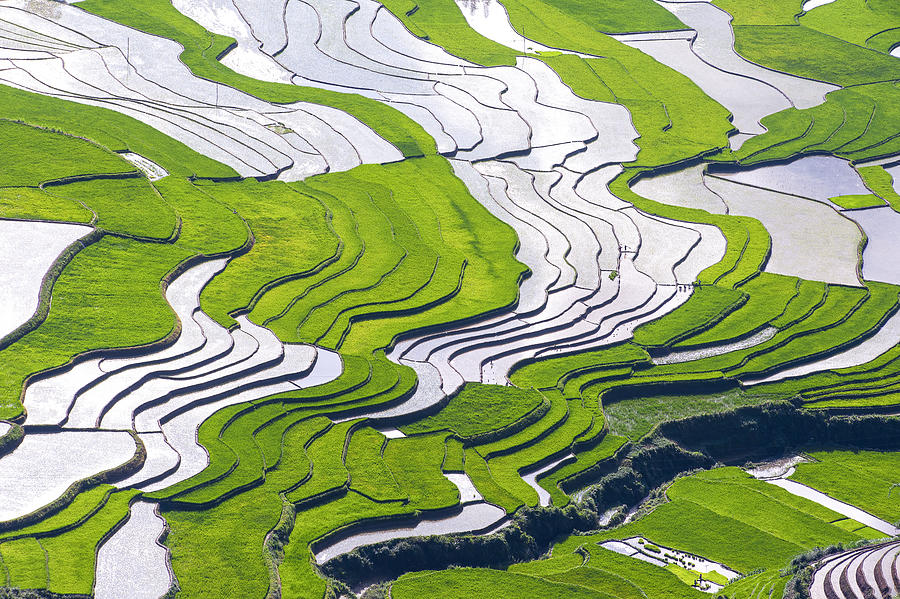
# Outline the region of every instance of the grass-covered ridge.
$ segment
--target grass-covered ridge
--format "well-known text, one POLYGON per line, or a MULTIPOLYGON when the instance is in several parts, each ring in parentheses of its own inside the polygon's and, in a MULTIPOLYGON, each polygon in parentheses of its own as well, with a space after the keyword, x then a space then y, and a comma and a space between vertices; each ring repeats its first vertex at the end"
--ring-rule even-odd
POLYGON ((466 190, 442 158, 432 157, 384 166, 364 166, 345 173, 328 174, 291 185, 252 182, 200 185, 202 190, 242 215, 255 239, 251 250, 238 258, 202 292, 201 306, 224 325, 230 324, 230 315, 249 312, 254 321, 266 324, 285 341, 314 343, 359 356, 390 345, 397 335, 416 329, 468 318, 512 304, 516 298, 515 284, 523 274, 523 266, 513 259, 514 235, 507 226, 491 218, 466 190))
POLYGON ((403 427, 407 434, 419 433, 447 429, 464 438, 485 434, 509 426, 541 406, 542 398, 540 394, 533 391, 521 391, 513 387, 505 388, 492 385, 468 384, 450 400, 449 404, 439 413, 403 427))
POLYGON ((822 451, 809 454, 816 461, 799 464, 791 479, 822 491, 845 502, 855 505, 889 522, 896 522, 900 517, 900 495, 898 495, 897 464, 900 454, 892 453, 835 451, 831 452, 822 451))

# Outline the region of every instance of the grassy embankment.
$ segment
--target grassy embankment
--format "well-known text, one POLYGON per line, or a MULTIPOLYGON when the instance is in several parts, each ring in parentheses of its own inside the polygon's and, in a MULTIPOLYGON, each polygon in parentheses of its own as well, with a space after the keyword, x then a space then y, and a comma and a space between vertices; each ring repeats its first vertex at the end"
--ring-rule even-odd
POLYGON ((9 581, 8 586, 31 589, 45 589, 52 593, 71 595, 90 595, 93 589, 97 548, 113 529, 128 516, 130 502, 137 496, 135 491, 116 491, 108 486, 100 486, 81 494, 68 506, 54 515, 36 524, 0 534, 0 553, 3 570, 9 581))
POLYGON ((900 487, 896 486, 900 481, 900 454, 894 453, 835 451, 830 452, 820 451, 809 454, 816 462, 799 464, 796 471, 790 478, 819 490, 837 499, 849 503, 891 523, 900 522, 900 487))
MULTIPOLYGON (((0 380, 0 414, 8 418, 21 414, 19 399, 23 382, 30 374, 67 362, 72 356, 94 349, 143 345, 158 341, 176 330, 174 316, 162 296, 160 286, 183 261, 199 254, 213 255, 236 250, 246 242, 246 228, 236 216, 181 177, 172 176, 152 184, 135 173, 134 168, 105 146, 82 139, 99 132, 107 142, 133 124, 132 136, 167 168, 178 168, 168 162, 170 155, 184 160, 182 168, 208 169, 210 162, 170 139, 160 135, 130 118, 110 116, 107 133, 89 117, 106 117, 108 110, 76 106, 65 119, 61 114, 65 101, 29 96, 1 88, 18 101, 4 105, 3 112, 39 125, 64 128, 62 134, 24 124, 3 124, 7 140, 3 172, 15 177, 3 191, 5 217, 90 222, 98 229, 59 261, 52 271, 54 275, 52 307, 47 294, 37 324, 20 339, 0 350, 6 367, 0 380), (126 178, 95 178, 107 174, 126 178), (157 144, 166 146, 153 152, 157 144)), ((129 139, 116 141, 119 146, 132 147, 129 139)))

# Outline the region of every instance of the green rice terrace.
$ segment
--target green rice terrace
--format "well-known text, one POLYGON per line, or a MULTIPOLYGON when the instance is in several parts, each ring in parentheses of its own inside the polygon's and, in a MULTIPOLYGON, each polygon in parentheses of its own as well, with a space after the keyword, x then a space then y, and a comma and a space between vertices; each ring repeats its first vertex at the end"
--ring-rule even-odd
POLYGON ((900 596, 900 2, 895 0, 0 0, 0 599, 219 599, 894 599, 900 596))

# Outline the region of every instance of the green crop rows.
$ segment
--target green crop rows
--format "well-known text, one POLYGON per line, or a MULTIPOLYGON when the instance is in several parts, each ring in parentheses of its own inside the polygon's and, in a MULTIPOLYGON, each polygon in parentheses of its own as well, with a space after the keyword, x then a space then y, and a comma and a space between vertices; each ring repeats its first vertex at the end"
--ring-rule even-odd
MULTIPOLYGON (((198 3, 191 18, 167 0, 86 0, 70 7, 37 0, 1 12, 0 87, 0 224, 12 233, 40 225, 84 233, 38 271, 28 271, 35 251, 0 242, 0 309, 33 300, 23 317, 0 331, 0 510, 19 511, 0 523, 0 597, 91 597, 100 587, 99 551, 123 529, 137 501, 151 502, 165 523, 166 563, 147 564, 178 599, 229 597, 336 599, 369 587, 362 597, 605 599, 793 598, 815 569, 815 555, 878 543, 885 533, 760 479, 738 467, 799 453, 808 457, 788 477, 868 512, 888 526, 900 521, 900 346, 893 338, 900 313, 900 274, 894 264, 900 207, 900 9, 890 0, 839 0, 805 11, 802 2, 723 0, 674 6, 649 0, 513 0, 475 10, 453 0, 383 0, 349 9, 314 0, 271 10, 237 2, 217 21, 215 3, 198 3), (860 229, 849 282, 822 267, 816 279, 791 270, 790 230, 845 243, 818 222, 797 223, 787 194, 778 214, 749 216, 723 194, 721 211, 698 207, 713 187, 677 187, 678 203, 640 192, 638 184, 696 169, 717 182, 827 157, 843 169, 790 189, 860 229), (30 441, 68 428, 85 435, 110 428, 131 433, 139 448, 129 462, 45 490, 43 457, 30 441), (752 134, 741 128, 742 102, 716 86, 746 76, 791 100, 763 114, 752 134), (256 177, 240 176, 245 157, 241 149, 316 165, 318 175, 278 166, 256 177), (154 81, 153 57, 133 55, 131 37, 179 44, 154 81), (732 18, 709 44, 689 32, 693 9, 732 18), (697 572, 672 550, 714 562, 736 575, 708 572, 715 596, 696 589, 697 572), (186 299, 169 293, 212 259, 222 266, 186 299), (653 564, 609 549, 638 536, 645 550, 671 561, 653 564), (216 105, 189 96, 199 82, 216 86, 216 105), (649 56, 647 44, 667 44, 675 69, 649 56), (649 225, 697 239, 684 249, 649 225), (325 159, 356 151, 347 168, 325 159), (522 174, 522 186, 497 174, 503 169, 522 174), (282 125, 306 110, 305 125, 282 125), (166 172, 158 177, 132 154, 166 172), (150 437, 168 439, 164 455, 150 437), (718 64, 702 52, 726 52, 718 64), (319 556, 346 544, 329 562, 319 556)), ((767 188, 763 176, 735 189, 767 188)))

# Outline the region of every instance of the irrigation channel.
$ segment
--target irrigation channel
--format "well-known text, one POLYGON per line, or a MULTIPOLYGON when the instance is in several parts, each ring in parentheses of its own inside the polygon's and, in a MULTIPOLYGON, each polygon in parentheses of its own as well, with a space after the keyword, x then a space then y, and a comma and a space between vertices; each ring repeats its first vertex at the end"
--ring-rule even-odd
MULTIPOLYGON (((330 418, 336 424, 368 416, 389 428, 393 421, 433 408, 470 381, 508 386, 511 370, 526 360, 606 347, 630 338, 636 327, 673 311, 690 299, 699 273, 724 258, 727 241, 717 227, 651 216, 612 194, 607 187, 638 154, 638 134, 624 105, 586 100, 574 93, 544 61, 520 55, 513 66, 484 67, 458 58, 410 33, 396 17, 375 0, 173 0, 174 7, 210 31, 237 40, 219 60, 238 73, 263 80, 357 94, 394 107, 426 129, 474 198, 518 235, 516 258, 530 269, 515 306, 485 319, 403 337, 387 354, 392 361, 412 367, 419 377, 415 392, 399 405, 330 418)), ((201 311, 200 292, 229 265, 226 258, 195 263, 169 284, 165 296, 182 326, 177 341, 163 349, 86 356, 63 368, 32 379, 24 393, 26 435, 20 446, 0 459, 0 521, 24 516, 56 500, 77 480, 122 466, 143 451, 142 467, 114 484, 152 493, 203 472, 210 458, 196 435, 201 424, 222 408, 335 380, 344 370, 340 354, 310 345, 283 343, 272 331, 242 315, 230 331, 201 311), (22 477, 40 464, 41 477, 22 477)), ((299 181, 316 174, 403 160, 401 152, 349 113, 313 103, 276 104, 197 76, 180 59, 180 44, 120 25, 66 4, 40 0, 2 0, 0 12, 0 84, 130 115, 245 176, 299 181)), ((758 219, 772 235, 772 250, 764 271, 859 288, 861 279, 900 283, 893 247, 900 220, 891 209, 843 210, 828 198, 868 191, 846 160, 810 156, 784 165, 728 173, 700 164, 641 180, 634 190, 650 199, 758 219), (783 203, 789 197, 799 216, 783 219, 783 203), (860 266, 862 235, 869 239, 860 266)), ((766 130, 760 119, 785 109, 817 107, 836 86, 762 68, 735 54, 731 16, 708 2, 659 2, 689 28, 675 32, 622 34, 619 40, 682 73, 731 112, 737 132, 730 139, 733 150, 766 130)), ((0 229, 0 283, 0 339, 34 316, 44 277, 60 253, 90 231, 90 227, 3 220, 0 229), (28 291, 8 298, 4 288, 28 291)), ((133 503, 129 519, 98 548, 96 596, 121 597, 129 580, 128 597, 158 597, 174 583, 160 539, 166 527, 152 502, 133 503)), ((320 563, 363 544, 401 536, 494 529, 507 516, 503 510, 485 502, 466 475, 452 479, 463 500, 455 512, 341 533, 314 548, 320 563)), ((458 1, 472 29, 513 50, 581 53, 543 46, 514 31, 502 3, 458 1)), ((900 319, 894 315, 880 333, 842 354, 775 372, 750 384, 863 363, 895 346, 900 319)), ((813 589, 829 587, 850 562, 868 581, 898 548, 888 545, 833 561, 817 574, 813 589)), ((735 344, 671 354, 656 363, 689 361, 766 343, 775 332, 765 329, 735 344)), ((574 457, 566 453, 523 476, 546 506, 551 498, 535 479, 574 457)), ((124 156, 156 181, 167 171, 136 153, 124 156)), ((828 500, 780 479, 768 481, 816 501, 828 500)))

